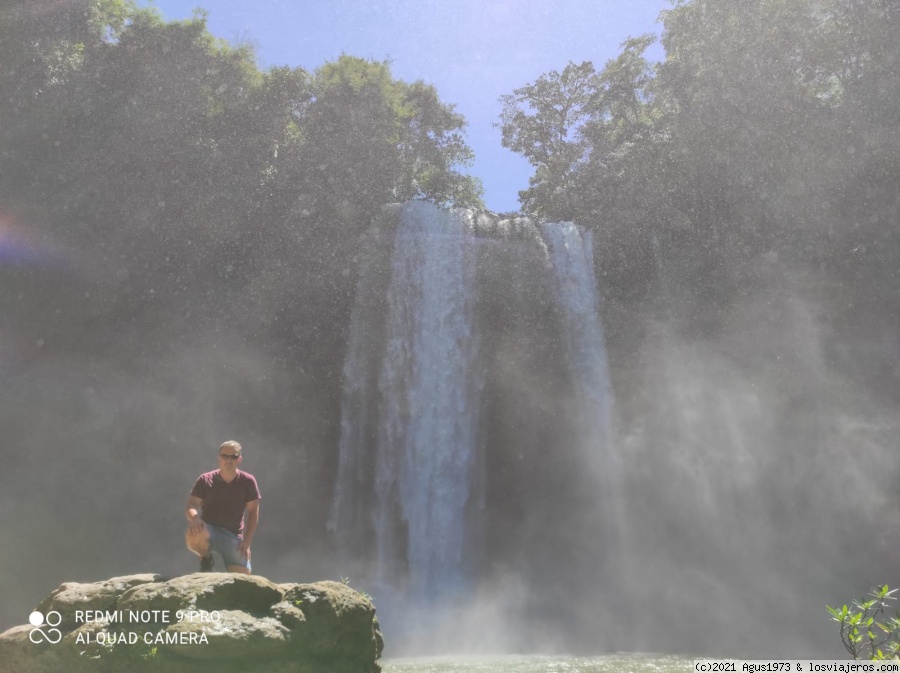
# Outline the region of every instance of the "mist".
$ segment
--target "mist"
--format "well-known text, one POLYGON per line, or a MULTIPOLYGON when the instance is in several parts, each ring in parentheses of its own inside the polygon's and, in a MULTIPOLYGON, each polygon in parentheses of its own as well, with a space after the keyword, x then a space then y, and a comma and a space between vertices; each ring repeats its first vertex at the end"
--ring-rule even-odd
MULTIPOLYGON (((11 627, 57 584, 142 572, 176 575, 194 570, 194 559, 183 547, 183 506, 195 475, 210 468, 219 442, 234 437, 245 446, 245 469, 258 476, 263 494, 261 528, 253 550, 255 571, 278 582, 344 578, 368 593, 399 628, 385 632, 392 653, 591 650, 664 651, 752 656, 841 655, 823 606, 864 594, 873 583, 893 583, 898 519, 892 484, 896 475, 897 401, 874 390, 864 373, 872 358, 895 363, 897 345, 876 315, 866 326, 838 324, 827 314, 829 289, 795 270, 727 307, 720 318, 729 329, 712 337, 659 311, 617 317, 609 306, 606 315, 619 479, 613 501, 582 474, 586 467, 567 445, 559 418, 578 401, 548 356, 562 348, 541 329, 541 296, 521 315, 502 282, 492 287, 490 300, 507 303, 502 312, 492 311, 491 398, 485 460, 486 503, 478 516, 486 536, 474 562, 477 578, 452 605, 402 605, 371 580, 374 551, 367 543, 343 554, 326 527, 333 504, 340 420, 339 359, 330 368, 302 357, 289 367, 226 322, 187 327, 169 344, 169 326, 157 324, 129 337, 149 353, 124 362, 54 353, 56 329, 47 328, 30 347, 31 358, 5 363, 2 409, 7 461, 2 489, 10 543, 2 550, 5 582, 4 623, 11 627), (601 505, 617 508, 614 550, 608 544, 610 522, 601 505), (639 346, 621 342, 621 325, 643 338, 639 346), (840 330, 867 336, 849 340, 840 330)), ((315 320, 316 303, 310 303, 297 320, 315 320)), ((57 269, 31 269, 27 273, 53 276, 57 269)), ((70 276, 60 292, 73 293, 70 276)), ((661 303, 678 307, 678 296, 661 303)))
MULTIPOLYGON (((197 474, 214 468, 216 448, 237 439, 262 492, 260 527, 253 546, 254 572, 279 583, 340 579, 374 596, 389 655, 455 652, 667 652, 753 658, 843 657, 844 651, 824 605, 847 604, 876 584, 899 584, 900 520, 896 489, 900 427, 900 269, 896 85, 900 18, 886 3, 858 9, 834 2, 731 6, 715 0, 693 0, 664 15, 664 62, 649 64, 637 39, 600 72, 579 65, 594 94, 560 146, 518 140, 514 104, 539 121, 542 111, 526 104, 530 84, 505 101, 506 145, 534 161, 536 178, 520 196, 530 218, 484 212, 477 180, 463 172, 472 155, 461 134, 465 121, 426 84, 397 81, 386 64, 345 56, 315 71, 257 68, 251 47, 212 43, 202 18, 175 25, 137 13, 126 22, 49 3, 21 4, 1 18, 4 65, 0 67, 0 424, 3 440, 0 492, 7 542, 0 550, 0 629, 18 625, 57 584, 144 572, 173 576, 196 571, 196 559, 184 548, 184 506, 197 474), (378 421, 392 275, 392 241, 404 207, 472 221, 469 323, 454 336, 455 360, 470 358, 478 393, 453 407, 473 419, 462 502, 448 528, 460 542, 449 571, 424 583, 409 552, 410 518, 393 494, 401 470, 375 478, 387 455, 376 448, 388 425, 378 421), (595 283, 577 311, 598 350, 577 352, 548 248, 540 228, 574 220, 595 283), (372 395, 370 407, 353 407, 356 393, 372 395), (357 388, 349 376, 356 366, 365 372, 357 388), (528 152, 549 147, 554 161, 528 152)), ((396 425, 408 422, 410 394, 394 404, 396 425)), ((559 72, 542 81, 570 101, 559 72)))

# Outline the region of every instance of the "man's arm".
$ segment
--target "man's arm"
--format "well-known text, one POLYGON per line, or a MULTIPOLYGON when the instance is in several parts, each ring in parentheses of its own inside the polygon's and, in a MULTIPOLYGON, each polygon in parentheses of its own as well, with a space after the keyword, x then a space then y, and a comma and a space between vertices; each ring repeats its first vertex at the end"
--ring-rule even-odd
POLYGON ((204 527, 204 523, 200 515, 203 502, 201 498, 191 495, 189 497, 186 509, 186 516, 189 523, 189 528, 192 533, 197 533, 203 530, 204 527))
POLYGON ((259 518, 259 506, 260 500, 258 499, 246 503, 245 510, 246 517, 245 522, 244 537, 240 544, 240 548, 241 552, 249 555, 251 543, 257 527, 259 518))

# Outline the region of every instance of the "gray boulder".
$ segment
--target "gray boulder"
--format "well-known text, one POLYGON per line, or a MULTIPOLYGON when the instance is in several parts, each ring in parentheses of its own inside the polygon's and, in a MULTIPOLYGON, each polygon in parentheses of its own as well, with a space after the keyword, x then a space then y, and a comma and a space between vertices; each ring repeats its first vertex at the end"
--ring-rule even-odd
POLYGON ((256 673, 378 673, 383 643, 373 604, 368 597, 343 583, 327 581, 309 584, 276 584, 262 577, 225 573, 198 573, 166 580, 156 575, 133 575, 90 584, 64 583, 37 606, 44 623, 19 626, 0 634, 0 673, 161 672, 171 673, 249 671, 256 673))

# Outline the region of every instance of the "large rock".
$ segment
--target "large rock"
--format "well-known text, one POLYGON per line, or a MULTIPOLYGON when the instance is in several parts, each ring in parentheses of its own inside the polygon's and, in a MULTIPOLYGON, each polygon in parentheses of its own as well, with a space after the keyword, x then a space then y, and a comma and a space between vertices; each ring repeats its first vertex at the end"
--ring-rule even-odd
POLYGON ((0 673, 99 673, 110 672, 223 673, 252 670, 256 673, 378 673, 383 642, 370 598, 341 583, 275 584, 261 577, 222 573, 199 573, 166 580, 156 575, 133 575, 90 584, 64 583, 37 606, 44 623, 19 626, 0 634, 0 673))

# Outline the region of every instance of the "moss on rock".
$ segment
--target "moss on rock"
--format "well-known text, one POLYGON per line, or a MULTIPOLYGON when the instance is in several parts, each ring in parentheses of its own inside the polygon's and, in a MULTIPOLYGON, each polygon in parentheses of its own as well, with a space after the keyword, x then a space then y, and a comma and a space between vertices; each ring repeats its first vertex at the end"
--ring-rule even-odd
POLYGON ((136 673, 252 670, 257 673, 378 673, 383 642, 371 599, 340 582, 276 584, 262 577, 222 573, 198 573, 166 580, 157 575, 133 575, 90 584, 64 583, 40 603, 39 610, 49 618, 37 635, 35 626, 23 625, 0 634, 0 673, 47 673, 60 671, 102 673, 127 670, 136 673))

